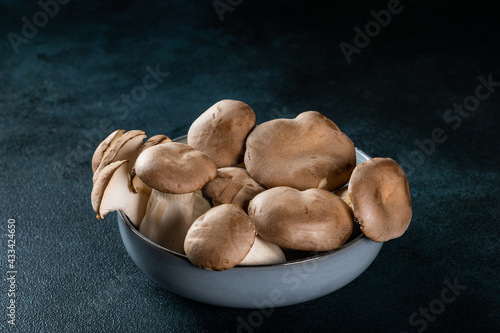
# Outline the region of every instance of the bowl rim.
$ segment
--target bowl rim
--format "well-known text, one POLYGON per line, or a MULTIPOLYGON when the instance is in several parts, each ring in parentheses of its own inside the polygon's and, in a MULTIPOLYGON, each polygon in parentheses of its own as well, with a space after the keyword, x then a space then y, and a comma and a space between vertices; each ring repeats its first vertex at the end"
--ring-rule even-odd
MULTIPOLYGON (((368 241, 373 242, 362 233, 360 235, 336 249, 322 252, 304 258, 291 260, 284 263, 268 264, 256 265, 240 266, 236 265, 230 270, 240 270, 256 268, 283 267, 302 264, 321 259, 328 256, 328 257, 347 250, 362 242, 368 241)), ((161 246, 153 242, 140 233, 134 225, 130 221, 126 215, 121 209, 118 213, 124 221, 127 228, 132 231, 133 234, 148 246, 153 248, 158 251, 181 259, 191 264, 187 256, 176 252, 161 246)), ((355 146, 355 151, 368 160, 372 158, 371 157, 355 146)), ((172 140, 175 142, 188 138, 185 134, 184 136, 178 137, 172 140)), ((348 183, 341 188, 342 189, 349 185, 348 183)))
MULTIPOLYGON (((322 252, 304 258, 291 260, 284 263, 268 264, 241 266, 237 265, 231 268, 231 270, 238 269, 248 269, 262 267, 260 268, 277 267, 282 267, 307 263, 329 256, 328 257, 347 250, 362 242, 370 241, 362 232, 360 235, 336 249, 322 252)), ((161 246, 153 242, 140 233, 130 221, 126 215, 121 209, 117 212, 123 220, 126 226, 137 238, 150 247, 165 254, 179 258, 190 264, 191 263, 185 254, 181 254, 161 246)))

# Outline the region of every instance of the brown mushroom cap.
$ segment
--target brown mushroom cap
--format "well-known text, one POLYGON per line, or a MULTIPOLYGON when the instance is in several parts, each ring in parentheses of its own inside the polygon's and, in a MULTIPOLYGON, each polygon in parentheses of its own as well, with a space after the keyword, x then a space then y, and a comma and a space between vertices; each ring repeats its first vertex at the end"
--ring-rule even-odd
POLYGON ((245 164, 248 172, 254 180, 265 187, 287 186, 302 190, 313 188, 320 188, 332 191, 341 187, 346 184, 356 164, 356 155, 353 142, 329 119, 320 113, 313 111, 300 113, 295 119, 276 119, 263 123, 255 128, 249 135, 246 142, 245 164))
POLYGON ((187 134, 187 140, 189 145, 209 155, 214 161, 218 167, 235 166, 243 160, 245 144, 245 140, 249 132, 255 127, 256 121, 256 117, 254 111, 244 102, 233 100, 221 100, 208 109, 193 122, 187 134))
POLYGON ((250 200, 265 189, 251 178, 245 169, 237 167, 226 167, 218 169, 216 178, 207 183, 203 189, 203 191, 207 196, 220 203, 230 203, 238 205, 246 211, 250 200))
POLYGON ((184 250, 189 260, 195 265, 199 267, 219 271, 231 268, 240 263, 250 251, 255 240, 255 226, 243 209, 235 205, 228 204, 224 204, 211 209, 195 221, 187 233, 184 244, 184 250))
POLYGON ((102 141, 96 149, 93 155, 92 160, 92 170, 94 174, 96 170, 97 170, 106 151, 108 151, 116 142, 126 131, 122 129, 113 132, 105 139, 102 141))
POLYGON ((172 142, 172 140, 167 136, 162 134, 158 134, 149 138, 143 145, 139 153, 141 153, 147 149, 151 147, 155 146, 159 144, 172 142))
MULTIPOLYGON (((151 147, 159 144, 173 142, 168 136, 161 134, 150 137, 144 144, 143 144, 139 151, 139 154, 151 147)), ((145 190, 150 193, 152 188, 147 188, 148 186, 144 184, 140 178, 136 176, 135 167, 135 163, 131 170, 130 174, 133 181, 133 190, 135 194, 139 189, 145 190)))
POLYGON ((248 213, 255 225, 258 233, 262 238, 285 248, 309 251, 328 251, 339 247, 344 244, 351 234, 353 229, 353 218, 351 210, 339 197, 328 191, 316 188, 303 191, 288 187, 276 187, 258 194, 249 204, 248 213))
MULTIPOLYGON (((146 136, 144 132, 140 130, 132 130, 122 134, 119 130, 104 152, 97 168, 94 173, 93 182, 97 179, 99 172, 106 166, 112 162, 123 160, 129 160, 129 173, 134 165, 143 141, 146 136)), ((100 145, 95 152, 101 151, 100 145)), ((97 161, 96 152, 94 156, 97 161)), ((93 166, 95 162, 93 157, 93 166)), ((103 141, 107 141, 109 137, 108 138, 103 141)))
POLYGON ((408 182, 407 178, 402 168, 393 160, 389 158, 373 158, 357 166, 354 171, 351 177, 348 190, 351 201, 354 214, 359 221, 362 232, 370 239, 378 242, 382 242, 399 237, 406 231, 410 223, 412 215, 411 199, 408 182))
POLYGON ((217 167, 210 157, 194 148, 184 144, 173 142, 152 146, 141 153, 137 159, 135 165, 135 170, 138 177, 146 184, 152 188, 160 191, 164 193, 175 194, 179 194, 190 193, 201 189, 205 184, 216 176, 217 172, 217 167))

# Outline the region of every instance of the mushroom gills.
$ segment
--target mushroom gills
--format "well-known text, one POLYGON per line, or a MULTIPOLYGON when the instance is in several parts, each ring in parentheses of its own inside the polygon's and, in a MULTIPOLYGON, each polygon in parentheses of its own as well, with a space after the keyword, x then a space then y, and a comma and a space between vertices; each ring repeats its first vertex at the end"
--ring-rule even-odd
POLYGON ((135 194, 130 191, 130 177, 128 173, 128 163, 123 163, 113 174, 104 191, 100 205, 98 214, 101 219, 109 212, 117 210, 122 210, 134 225, 138 227, 146 211, 149 196, 147 193, 139 192, 135 194))
POLYGON ((122 129, 113 132, 104 140, 101 142, 95 151, 92 160, 92 170, 94 174, 99 166, 103 156, 107 154, 116 143, 118 140, 126 131, 122 129))
POLYGON ((140 149, 142 146, 142 142, 146 135, 140 135, 131 139, 125 143, 116 155, 113 160, 129 160, 129 172, 134 165, 140 149))
POLYGON ((117 141, 126 139, 126 137, 133 136, 129 139, 125 141, 121 147, 114 147, 118 144, 114 142, 115 138, 109 146, 104 153, 98 168, 95 172, 93 180, 94 182, 96 180, 100 171, 107 165, 113 162, 118 161, 125 160, 129 161, 128 166, 128 172, 130 173, 134 165, 138 155, 139 151, 142 146, 142 142, 146 136, 142 131, 129 131, 120 137, 117 141), (109 154, 115 154, 113 156, 109 154))

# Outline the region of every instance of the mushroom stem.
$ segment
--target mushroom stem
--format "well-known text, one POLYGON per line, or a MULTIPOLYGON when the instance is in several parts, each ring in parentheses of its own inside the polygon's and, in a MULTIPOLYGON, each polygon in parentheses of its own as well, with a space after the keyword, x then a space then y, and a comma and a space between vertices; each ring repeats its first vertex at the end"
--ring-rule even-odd
POLYGON ((286 262, 286 258, 283 252, 279 246, 271 242, 264 240, 260 236, 256 235, 254 243, 250 251, 239 265, 262 265, 284 263, 286 262))
POLYGON ((348 192, 348 188, 346 185, 345 187, 333 193, 336 194, 338 196, 352 209, 352 205, 348 192))
POLYGON ((184 194, 167 194, 157 190, 153 189, 148 204, 145 215, 141 223, 139 231, 146 237, 157 244, 173 251, 184 254, 184 240, 187 233, 194 220, 210 209, 210 204, 201 196, 199 192, 195 192, 184 194))

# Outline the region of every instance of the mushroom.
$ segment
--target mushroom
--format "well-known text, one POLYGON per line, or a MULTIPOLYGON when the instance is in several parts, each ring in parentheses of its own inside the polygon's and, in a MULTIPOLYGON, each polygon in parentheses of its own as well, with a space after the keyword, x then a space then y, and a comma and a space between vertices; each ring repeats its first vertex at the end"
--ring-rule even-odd
POLYGON ((352 209, 351 202, 348 191, 348 186, 346 186, 334 193, 338 196, 352 209))
POLYGON ((216 176, 217 170, 216 166, 209 156, 185 144, 172 142, 154 146, 142 152, 137 159, 135 166, 137 176, 147 185, 153 189, 149 201, 144 218, 141 223, 139 230, 144 236, 159 245, 176 252, 183 253, 185 236, 194 219, 210 208, 210 204, 194 192, 201 189, 205 184, 216 176), (197 206, 197 211, 193 210, 197 206))
POLYGON ((138 228, 146 211, 149 195, 141 192, 135 194, 130 190, 131 186, 131 180, 128 171, 129 161, 117 161, 109 164, 100 171, 92 189, 91 198, 92 206, 96 214, 97 219, 101 219, 109 212, 117 210, 123 210, 133 224, 138 228))
POLYGON ((267 241, 263 239, 258 235, 256 235, 254 243, 250 251, 242 261, 238 265, 244 266, 253 265, 263 265, 285 263, 286 259, 285 255, 279 246, 271 242, 267 241))
POLYGON ((172 141, 168 136, 161 134, 150 137, 146 142, 145 142, 139 152, 139 154, 149 148, 157 145, 160 144, 172 142, 172 141))
MULTIPOLYGON (((139 154, 140 154, 147 149, 154 146, 159 144, 173 142, 169 137, 165 135, 160 134, 151 137, 147 140, 139 150, 139 154)), ((140 178, 136 176, 135 165, 134 165, 131 170, 132 186, 133 184, 132 190, 135 194, 136 192, 141 191, 146 193, 151 194, 152 189, 143 182, 140 178)))
POLYGON ((135 173, 135 169, 131 171, 134 174, 132 180, 132 192, 135 193, 141 192, 150 195, 152 191, 152 188, 145 184, 135 173))
POLYGON ((412 215, 412 210, 410 192, 407 178, 403 170, 398 163, 389 158, 374 158, 356 166, 349 182, 348 191, 352 206, 353 211, 359 222, 361 230, 365 236, 376 242, 384 242, 401 236, 407 229, 410 223, 412 215))
POLYGON ((195 265, 201 268, 219 271, 231 268, 240 263, 247 255, 250 251, 254 243, 255 237, 255 227, 251 220, 241 207, 230 204, 223 204, 211 209, 195 221, 187 233, 184 243, 184 250, 189 260, 195 265))
POLYGON ((248 213, 255 225, 258 233, 262 238, 278 245, 283 248, 307 251, 327 251, 335 249, 344 244, 353 231, 353 218, 351 210, 339 197, 328 191, 316 188, 303 191, 288 187, 276 187, 260 193, 253 198, 248 207, 248 213))
POLYGON ((204 194, 213 199, 214 205, 224 203, 230 203, 238 205, 246 211, 250 200, 265 189, 251 178, 245 169, 237 167, 218 168, 216 178, 207 183, 203 189, 204 194))
POLYGON ((96 150, 92 162, 93 168, 99 160, 98 166, 94 173, 93 182, 97 179, 99 172, 106 166, 112 162, 123 160, 129 160, 129 174, 136 160, 139 150, 142 146, 142 142, 146 136, 144 132, 139 130, 133 130, 122 134, 120 129, 110 141, 109 139, 112 134, 101 143, 96 150), (107 144, 108 140, 110 144, 107 144))
POLYGON ((103 157, 106 152, 109 152, 110 148, 116 144, 116 142, 126 131, 122 129, 113 132, 105 139, 102 141, 96 149, 93 155, 92 160, 92 172, 95 173, 99 166, 103 157))
POLYGON ((234 100, 221 100, 208 109, 193 122, 189 129, 187 136, 187 141, 189 145, 205 153, 211 157, 216 164, 218 168, 236 165, 242 161, 245 147, 245 140, 249 132, 255 127, 256 121, 256 117, 254 112, 246 103, 234 100))
POLYGON ((258 183, 267 188, 279 186, 287 186, 302 190, 313 188, 320 188, 330 191, 340 188, 347 182, 356 164, 356 155, 353 142, 329 119, 320 113, 313 111, 300 113, 295 119, 276 119, 260 124, 248 135, 244 160, 248 173, 258 183))

